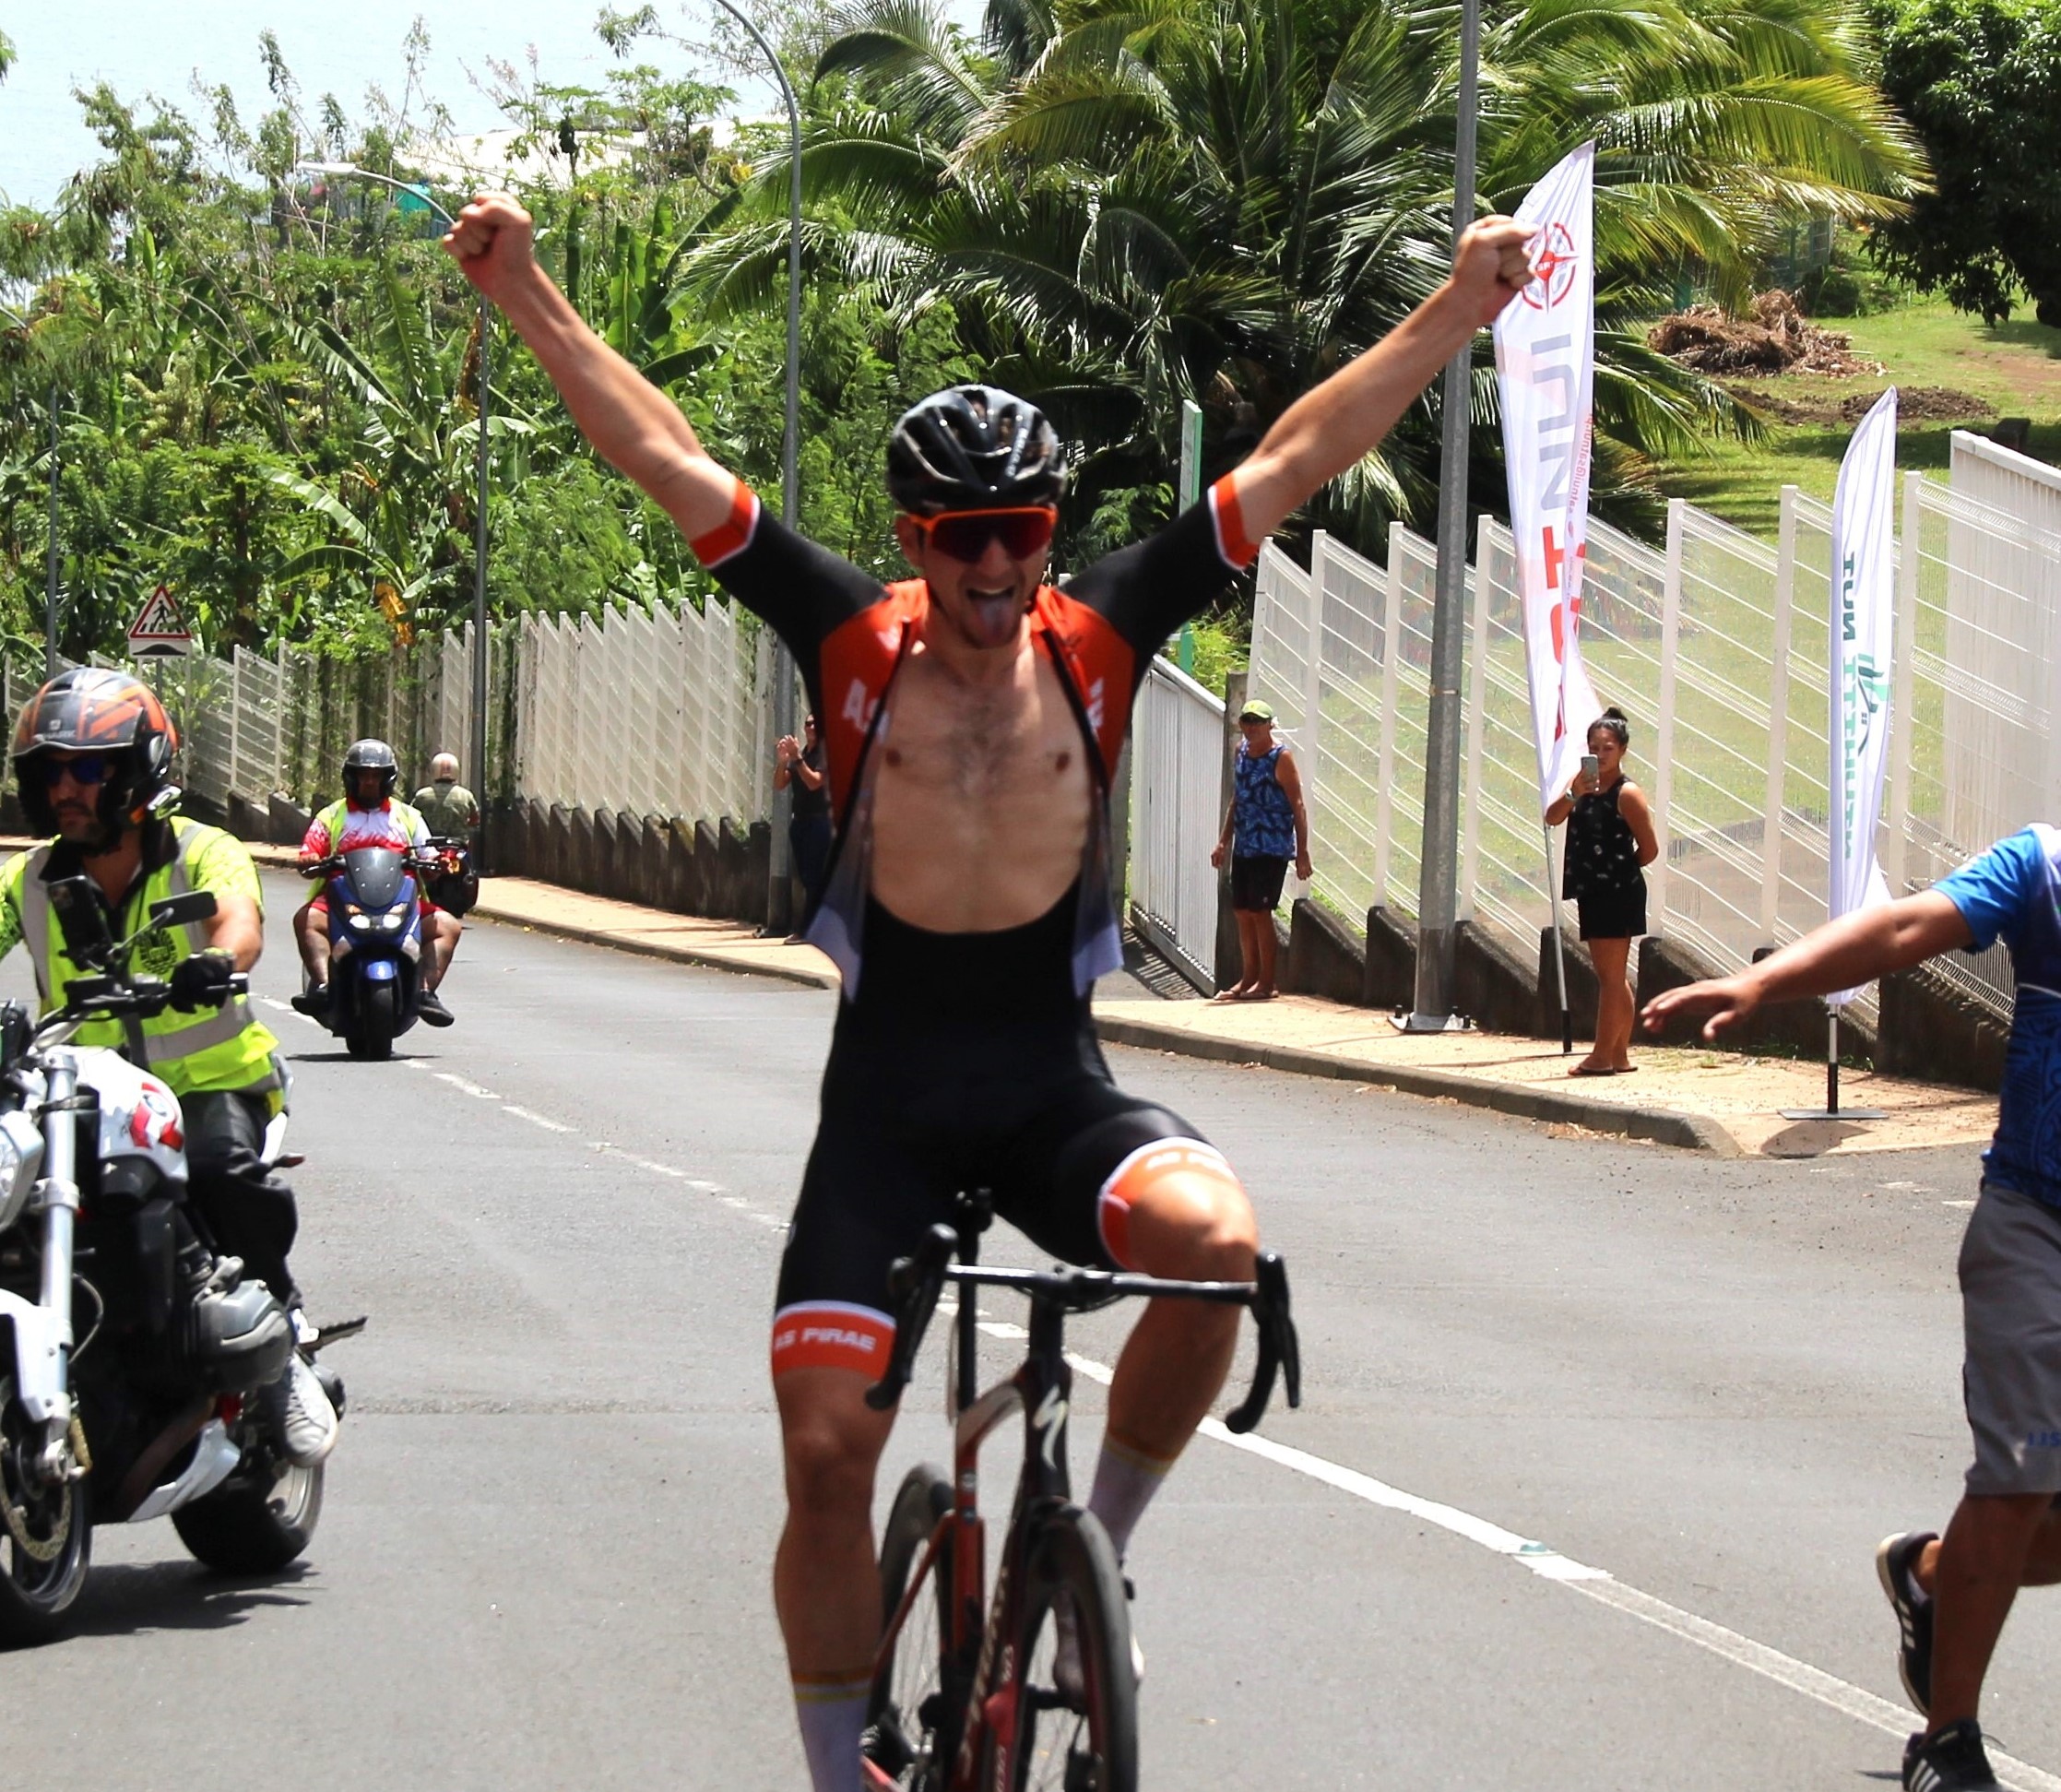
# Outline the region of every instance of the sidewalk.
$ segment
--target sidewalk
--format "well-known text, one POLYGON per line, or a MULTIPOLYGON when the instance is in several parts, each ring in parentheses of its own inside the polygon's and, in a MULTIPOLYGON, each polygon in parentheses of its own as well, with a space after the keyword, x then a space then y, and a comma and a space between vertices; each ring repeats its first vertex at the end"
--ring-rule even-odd
MULTIPOLYGON (((1984 1094, 1853 1071, 1842 1072, 1842 1104, 1885 1109, 1889 1118, 1878 1122, 1789 1121, 1778 1110, 1823 1105, 1823 1064, 1686 1048, 1635 1048, 1641 1069, 1633 1075, 1569 1081, 1567 1059, 1548 1041, 1478 1033, 1404 1038, 1382 1015, 1298 996, 1264 1003, 1096 999, 1097 1031, 1107 1042, 1338 1079, 1485 1108, 1553 1124, 1737 1156, 1791 1157, 1986 1143, 1995 1125, 1996 1099, 1984 1094)), ((475 918, 671 960, 835 988, 837 973, 816 949, 760 939, 745 925, 665 913, 519 878, 486 879, 475 918)))

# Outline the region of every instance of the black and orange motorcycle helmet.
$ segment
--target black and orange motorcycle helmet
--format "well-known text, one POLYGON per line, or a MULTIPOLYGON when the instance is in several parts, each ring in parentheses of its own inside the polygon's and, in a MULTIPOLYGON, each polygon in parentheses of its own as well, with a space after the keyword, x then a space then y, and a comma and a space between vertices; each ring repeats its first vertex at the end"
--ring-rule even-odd
POLYGON ((14 730, 11 754, 18 794, 30 832, 46 837, 57 833, 47 775, 36 762, 52 754, 101 754, 106 764, 96 811, 106 840, 115 839, 124 826, 141 823, 154 799, 167 788, 178 735, 157 694, 135 676, 106 668, 80 667, 62 673, 41 687, 25 705, 14 730))

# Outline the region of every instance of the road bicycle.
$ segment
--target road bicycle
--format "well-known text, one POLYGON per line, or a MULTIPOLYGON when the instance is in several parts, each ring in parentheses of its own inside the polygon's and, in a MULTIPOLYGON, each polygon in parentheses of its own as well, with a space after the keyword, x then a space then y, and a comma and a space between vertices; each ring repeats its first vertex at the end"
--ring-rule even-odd
POLYGON ((933 1226, 917 1254, 894 1265, 896 1337, 886 1374, 865 1396, 877 1411, 898 1402, 946 1283, 956 1285, 955 1362, 948 1382, 947 1419, 954 1425, 954 1474, 922 1464, 906 1477, 892 1509, 879 1553, 885 1628, 875 1658, 864 1745, 865 1786, 912 1792, 1135 1792, 1138 1783, 1136 1698, 1126 1581, 1101 1522, 1071 1501, 1066 1445, 1072 1374, 1063 1349, 1064 1319, 1129 1298, 1177 1298, 1248 1307, 1259 1330, 1259 1356, 1250 1393, 1225 1422, 1240 1433, 1259 1423, 1279 1375, 1291 1407, 1300 1405, 1299 1353, 1283 1260, 1263 1252, 1251 1282, 1184 1281, 1083 1268, 1039 1272, 977 1266, 977 1239, 991 1219, 991 1201, 978 1194, 960 1198, 957 1227, 933 1226), (991 1596, 986 1586, 986 1523, 978 1513, 978 1453, 984 1442, 1015 1412, 1024 1414, 1023 1463, 991 1596), (1030 1299, 1028 1346, 1013 1375, 981 1393, 977 1386, 977 1303, 981 1288, 1013 1288, 1030 1299))

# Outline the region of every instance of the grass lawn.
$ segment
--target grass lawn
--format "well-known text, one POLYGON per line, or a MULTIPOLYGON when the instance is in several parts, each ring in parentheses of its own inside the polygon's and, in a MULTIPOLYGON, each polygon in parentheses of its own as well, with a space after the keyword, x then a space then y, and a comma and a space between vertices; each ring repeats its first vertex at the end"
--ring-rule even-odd
POLYGON ((1992 328, 1935 299, 1915 299, 1893 310, 1850 320, 1824 319, 1824 327, 1850 333, 1855 352, 1884 363, 1883 377, 1845 379, 1794 374, 1729 383, 1735 393, 1793 421, 1771 423, 1767 438, 1758 445, 1716 444, 1708 454, 1663 467, 1662 489, 1771 540, 1776 536, 1780 488, 1790 482, 1829 504, 1853 425, 1838 415, 1842 403, 1858 394, 1876 395, 1888 385, 1961 393, 1981 404, 1960 421, 1911 420, 1900 423, 1899 468, 1947 473, 1953 429, 1986 430, 1998 415, 2031 418, 2032 453, 2061 463, 2061 332, 2023 317, 1992 328))

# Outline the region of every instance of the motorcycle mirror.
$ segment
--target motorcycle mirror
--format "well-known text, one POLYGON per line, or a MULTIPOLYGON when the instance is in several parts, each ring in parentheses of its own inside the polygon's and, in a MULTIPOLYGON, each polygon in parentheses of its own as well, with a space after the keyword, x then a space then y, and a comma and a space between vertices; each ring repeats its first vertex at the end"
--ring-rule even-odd
POLYGON ((218 899, 211 891, 194 891, 165 898, 152 905, 149 911, 150 923, 159 929, 212 919, 218 912, 218 899))
POLYGON ((99 895, 89 879, 82 873, 50 881, 46 887, 53 908, 57 917, 67 956, 77 965, 103 969, 112 956, 113 942, 99 895))

